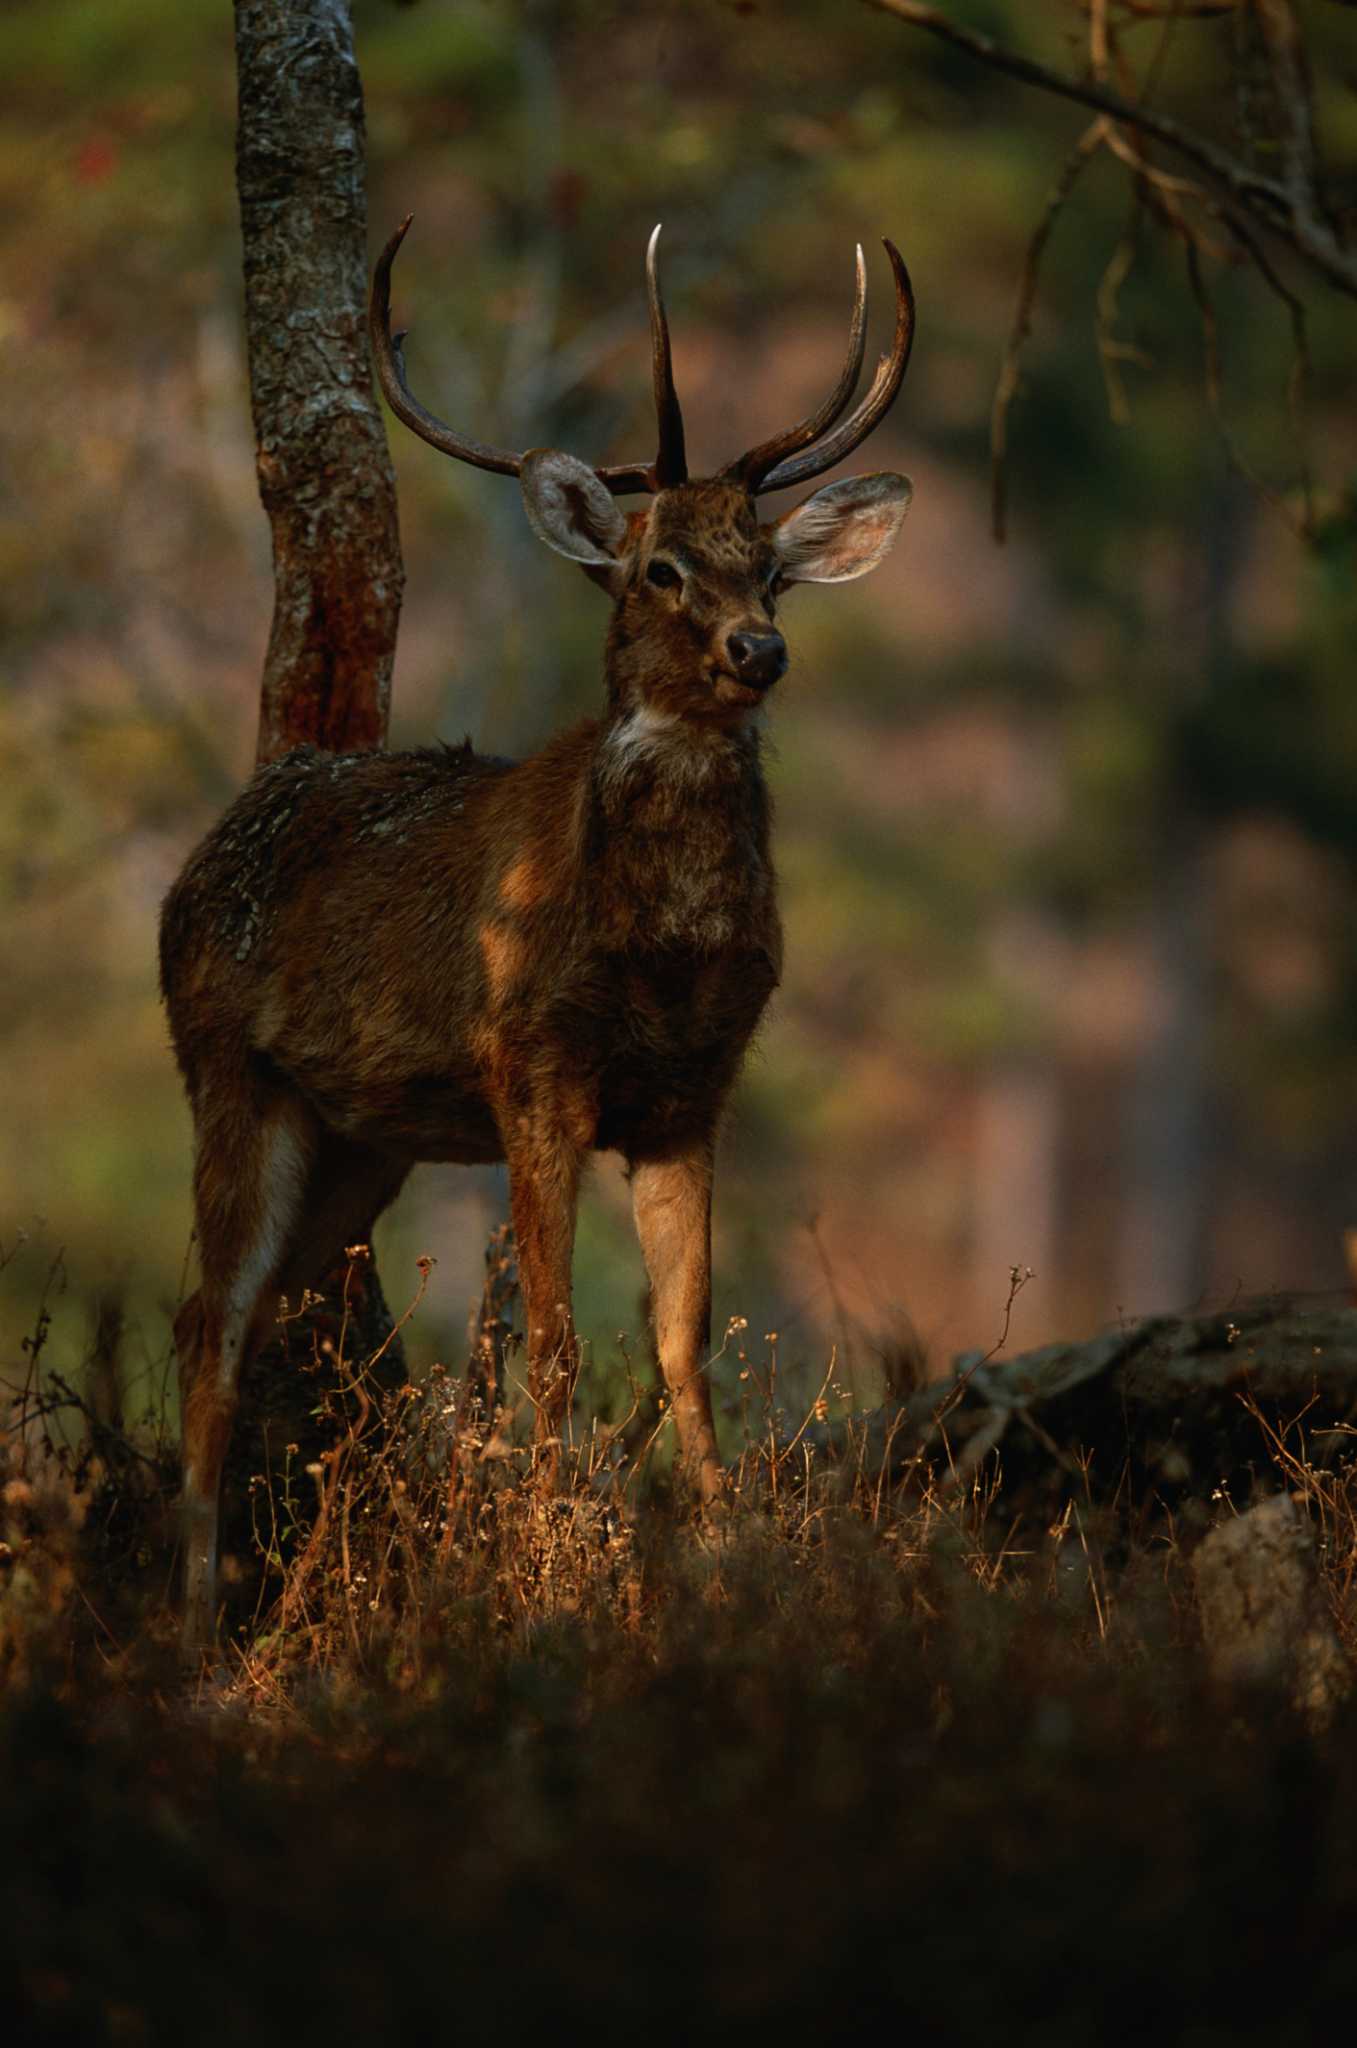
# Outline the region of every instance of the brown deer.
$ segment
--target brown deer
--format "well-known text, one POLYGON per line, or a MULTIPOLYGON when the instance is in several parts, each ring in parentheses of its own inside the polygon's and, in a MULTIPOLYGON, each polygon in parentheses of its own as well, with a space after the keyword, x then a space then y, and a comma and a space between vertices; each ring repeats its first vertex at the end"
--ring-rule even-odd
POLYGON ((408 219, 377 262, 369 318, 379 380, 395 413, 427 442, 458 459, 519 478, 531 528, 610 595, 603 710, 516 764, 457 748, 331 756, 305 745, 260 771, 190 859, 163 906, 161 981, 195 1124, 195 1205, 203 1284, 178 1325, 184 1446, 185 1642, 199 1647, 212 1635, 218 1495, 242 1362, 266 1335, 280 1298, 316 1281, 345 1245, 366 1237, 417 1161, 507 1162, 520 1269, 530 1386, 544 1458, 560 1437, 578 1361, 569 1301, 577 1192, 590 1152, 616 1149, 626 1161, 681 1465, 705 1501, 722 1485, 708 1383, 710 1215, 714 1143, 723 1105, 780 972, 781 949, 758 718, 788 659, 775 608, 791 583, 848 581, 873 569, 894 543, 912 493, 907 478, 885 473, 837 481, 765 525, 756 498, 822 473, 860 444, 893 404, 906 371, 915 320, 908 274, 888 241, 897 297, 894 343, 853 412, 866 332, 866 273, 860 248, 847 364, 823 407, 706 480, 689 480, 653 236, 646 266, 660 447, 652 465, 593 468, 560 451, 513 454, 464 438, 430 415, 408 390, 399 334, 390 334, 390 271, 408 219), (617 496, 645 492, 647 507, 624 514, 617 496))

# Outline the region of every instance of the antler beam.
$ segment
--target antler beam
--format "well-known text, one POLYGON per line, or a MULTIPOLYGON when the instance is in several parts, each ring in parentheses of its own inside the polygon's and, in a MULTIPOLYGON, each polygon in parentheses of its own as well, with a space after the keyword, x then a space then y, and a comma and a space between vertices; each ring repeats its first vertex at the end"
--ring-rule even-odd
POLYGON ((390 331, 390 279, 392 265, 414 217, 409 214, 386 243, 375 267, 369 303, 369 333, 380 385, 394 413, 418 436, 447 455, 494 472, 518 476, 523 456, 460 435, 428 411, 409 391, 402 348, 408 330, 390 331))
POLYGON ((862 251, 858 249, 858 292, 854 311, 848 359, 839 384, 819 412, 730 465, 723 474, 743 480, 753 496, 796 485, 833 467, 862 443, 887 414, 902 386, 913 344, 915 316, 913 293, 905 263, 893 243, 883 242, 892 266, 896 297, 896 324, 891 350, 881 357, 867 393, 852 414, 835 431, 827 433, 851 397, 861 368, 866 325, 866 285, 862 251))
MULTIPOLYGON (((395 415, 417 435, 444 454, 492 472, 517 476, 522 471, 523 454, 486 444, 457 432, 426 409, 409 389, 402 347, 406 331, 391 332, 390 318, 391 267, 414 217, 408 215, 386 244, 375 266, 369 304, 369 329, 374 360, 382 390, 395 415)), ((647 287, 650 313, 654 389, 660 434, 658 451, 654 463, 595 466, 595 474, 613 495, 656 491, 686 480, 683 421, 673 380, 668 327, 658 281, 656 247, 660 230, 657 225, 647 252, 647 287)))
POLYGON ((856 248, 855 297, 847 356, 838 384, 823 405, 796 426, 769 439, 727 467, 724 476, 742 482, 752 494, 763 488, 764 478, 783 460, 814 443, 835 423, 853 396, 861 371, 865 348, 867 308, 867 281, 864 254, 860 244, 856 248))

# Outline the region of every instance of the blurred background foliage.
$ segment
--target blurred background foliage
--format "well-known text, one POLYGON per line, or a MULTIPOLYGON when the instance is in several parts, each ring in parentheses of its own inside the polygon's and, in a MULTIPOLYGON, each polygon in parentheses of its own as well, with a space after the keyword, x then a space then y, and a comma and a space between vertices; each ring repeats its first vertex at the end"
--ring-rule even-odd
MULTIPOLYGON (((866 243, 880 324, 888 279, 876 236, 903 246, 919 293, 920 333, 904 397, 857 467, 906 468, 917 498, 896 558, 860 587, 795 592, 785 609, 794 662, 773 718, 788 974, 731 1116, 719 1186, 717 1335, 735 1313, 818 1372, 833 1342, 862 1391, 908 1315, 936 1357, 998 1337, 1013 1264, 1035 1269, 1014 1307, 1013 1346, 1233 1291, 1343 1286, 1345 1227, 1357 1223, 1357 699, 1352 680, 1357 307, 1298 274, 1312 323, 1309 434, 1319 540, 1309 547, 1233 470, 1204 400, 1201 327, 1176 245, 1147 231, 1120 294, 1125 418, 1114 419, 1094 337, 1096 294, 1128 216, 1127 178, 1110 160, 1091 167, 1055 227, 1011 426, 1010 544, 989 538, 988 413, 1030 232, 1084 116, 839 0, 355 0, 369 127, 371 246, 414 211, 395 291, 415 387, 434 409, 488 439, 617 459, 651 452, 641 254, 662 217, 676 361, 696 466, 716 465, 818 399, 841 360, 855 239, 866 243)), ((256 498, 240 311, 231 8, 155 0, 9 0, 0 19, 0 759, 0 905, 4 934, 0 1207, 7 1371, 51 1273, 52 1357, 78 1363, 101 1295, 125 1300, 134 1363, 162 1361, 189 1251, 189 1128, 154 986, 156 906, 184 855, 249 771, 270 592, 266 526, 256 498)), ((409 577, 393 714, 396 744, 442 736, 518 752, 596 703, 604 609, 597 593, 531 540, 513 484, 444 461, 393 426, 409 577)), ((505 1205, 500 1176, 423 1168, 378 1239, 392 1302, 414 1292, 417 1252, 440 1259, 414 1358, 456 1357, 486 1231, 505 1205)), ((1213 275, 1231 431, 1285 505, 1301 473, 1287 316, 1251 275, 1213 275)), ((604 1162, 583 1213, 580 1315, 602 1365, 639 1319, 640 1274, 619 1173, 604 1162)), ((1313 8, 1319 124, 1347 206, 1357 200, 1357 13, 1313 8)), ((1222 127, 1222 21, 1191 21, 1170 37, 1160 93, 1203 127, 1222 127)), ((987 0, 952 12, 1049 60, 1069 62, 1070 7, 987 0)))

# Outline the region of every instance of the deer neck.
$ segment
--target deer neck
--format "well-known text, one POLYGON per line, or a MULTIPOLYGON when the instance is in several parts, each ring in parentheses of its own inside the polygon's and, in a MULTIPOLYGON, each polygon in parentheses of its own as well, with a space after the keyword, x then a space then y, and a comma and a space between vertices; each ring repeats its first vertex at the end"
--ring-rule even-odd
POLYGON ((590 839, 598 927, 620 948, 714 953, 758 943, 757 928, 772 914, 773 881, 769 849, 769 804, 761 766, 759 732, 751 725, 720 732, 645 706, 615 710, 602 724, 594 757, 590 796, 590 839))

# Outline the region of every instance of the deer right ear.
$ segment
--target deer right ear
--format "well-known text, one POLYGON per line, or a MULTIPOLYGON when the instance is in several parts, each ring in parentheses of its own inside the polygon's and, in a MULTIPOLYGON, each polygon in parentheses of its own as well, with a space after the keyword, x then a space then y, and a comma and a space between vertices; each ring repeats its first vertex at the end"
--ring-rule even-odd
POLYGON ((532 450, 523 457, 520 480, 528 520, 537 536, 555 551, 590 568, 613 569, 628 523, 616 500, 591 468, 569 455, 555 450, 532 450))

